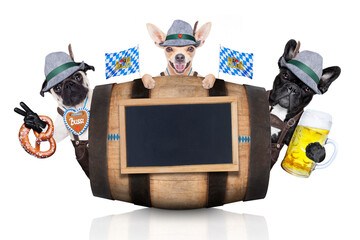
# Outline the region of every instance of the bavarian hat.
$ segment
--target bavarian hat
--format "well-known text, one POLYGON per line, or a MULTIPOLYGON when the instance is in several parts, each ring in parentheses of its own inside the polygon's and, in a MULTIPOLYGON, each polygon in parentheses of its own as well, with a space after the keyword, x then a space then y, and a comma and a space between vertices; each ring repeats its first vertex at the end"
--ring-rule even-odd
POLYGON ((318 84, 322 75, 323 67, 323 61, 322 56, 317 53, 309 51, 300 51, 296 56, 296 57, 288 61, 287 62, 283 56, 280 62, 280 66, 284 67, 285 66, 303 82, 318 94, 322 94, 318 88, 318 84))
POLYGON ((196 40, 193 34, 193 30, 190 24, 184 21, 180 20, 175 20, 169 30, 168 30, 166 38, 164 42, 159 44, 161 46, 185 46, 192 45, 196 47, 200 46, 201 40, 197 41, 196 40))
POLYGON ((42 90, 42 92, 46 92, 70 76, 77 71, 84 70, 85 66, 85 62, 78 63, 74 62, 68 54, 64 52, 54 52, 47 55, 45 61, 45 66, 44 70, 46 78, 46 84, 42 90))

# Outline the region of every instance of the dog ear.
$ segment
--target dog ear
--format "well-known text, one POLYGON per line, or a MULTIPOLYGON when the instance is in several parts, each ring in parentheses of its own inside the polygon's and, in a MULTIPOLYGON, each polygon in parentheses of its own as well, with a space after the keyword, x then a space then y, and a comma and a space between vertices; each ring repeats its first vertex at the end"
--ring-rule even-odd
POLYGON ((281 64, 280 63, 283 56, 287 62, 288 61, 295 57, 297 54, 299 50, 300 46, 300 42, 297 43, 294 39, 292 39, 288 41, 285 47, 283 55, 279 58, 278 63, 279 69, 281 66, 281 64))
POLYGON ((290 60, 297 54, 296 52, 297 42, 293 39, 292 39, 288 41, 285 47, 284 51, 283 56, 287 62, 288 61, 290 60))
POLYGON ((205 42, 205 41, 207 38, 210 32, 211 28, 211 22, 208 22, 201 26, 199 30, 197 32, 196 30, 195 37, 196 41, 202 40, 201 41, 201 42, 199 46, 197 47, 201 47, 205 42))
POLYGON ((163 33, 159 28, 152 24, 148 23, 146 25, 151 38, 152 38, 156 46, 161 47, 159 44, 164 42, 166 38, 166 34, 163 33))
POLYGON ((44 90, 44 88, 47 84, 47 83, 46 79, 45 79, 42 85, 40 93, 41 96, 44 97, 44 91, 42 91, 43 88, 44 90))
POLYGON ((329 67, 325 69, 323 69, 323 73, 319 82, 318 87, 318 88, 321 92, 323 94, 326 92, 332 83, 334 81, 338 78, 341 72, 341 71, 340 67, 336 66, 332 66, 334 67, 329 67))
POLYGON ((84 69, 83 70, 85 73, 89 70, 95 71, 95 68, 92 66, 85 63, 84 64, 84 69))

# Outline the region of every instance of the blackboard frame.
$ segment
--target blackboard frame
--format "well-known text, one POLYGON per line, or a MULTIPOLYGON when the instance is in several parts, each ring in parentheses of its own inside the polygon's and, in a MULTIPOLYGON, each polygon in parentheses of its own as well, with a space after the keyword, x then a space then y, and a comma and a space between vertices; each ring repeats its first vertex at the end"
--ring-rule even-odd
POLYGON ((188 98, 144 99, 123 99, 119 101, 120 141, 120 170, 121 174, 130 174, 153 173, 178 173, 201 172, 210 172, 233 171, 239 171, 238 135, 238 116, 237 111, 238 97, 234 96, 227 96, 225 97, 210 97, 188 98), (133 167, 128 167, 127 164, 126 130, 126 115, 125 110, 127 106, 143 106, 166 105, 200 104, 213 104, 216 103, 231 103, 231 122, 232 144, 232 163, 228 164, 183 165, 179 166, 167 166, 133 167))

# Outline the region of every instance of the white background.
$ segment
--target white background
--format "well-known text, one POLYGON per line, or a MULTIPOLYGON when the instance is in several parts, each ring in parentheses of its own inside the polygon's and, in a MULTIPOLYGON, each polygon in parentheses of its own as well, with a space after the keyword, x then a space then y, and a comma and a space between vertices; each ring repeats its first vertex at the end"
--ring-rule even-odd
POLYGON ((359 103, 359 29, 360 17, 354 1, 260 1, 148 1, 34 1, 2 1, 0 8, 0 50, 1 106, 0 215, 0 239, 225 239, 359 239, 359 176, 360 166, 358 137, 359 133, 358 107, 359 103), (340 147, 339 156, 328 169, 315 171, 309 179, 296 178, 283 171, 278 163, 272 170, 267 197, 262 200, 229 204, 219 208, 193 211, 167 211, 142 208, 132 204, 93 197, 88 180, 76 161, 70 139, 58 143, 58 151, 49 159, 39 160, 27 154, 21 147, 17 138, 18 130, 22 123, 22 117, 12 111, 22 100, 39 114, 56 117, 56 103, 48 93, 43 99, 39 94, 44 77, 43 71, 45 56, 54 51, 67 51, 67 44, 72 43, 75 59, 95 66, 96 72, 87 72, 92 86, 114 82, 130 81, 139 75, 105 79, 104 54, 123 50, 140 44, 141 74, 148 73, 156 75, 165 69, 166 62, 161 50, 155 47, 147 32, 145 25, 149 21, 166 32, 174 19, 182 19, 192 24, 199 19, 199 26, 208 21, 212 22, 212 30, 204 46, 197 50, 193 68, 203 75, 210 73, 217 75, 219 44, 240 51, 254 53, 254 80, 224 75, 219 77, 241 84, 250 84, 270 89, 278 70, 277 63, 287 41, 292 38, 302 41, 301 50, 311 50, 320 53, 324 59, 324 67, 339 65, 342 70, 340 77, 323 96, 315 96, 308 108, 324 111, 333 115, 333 124, 330 137, 338 141, 340 147))

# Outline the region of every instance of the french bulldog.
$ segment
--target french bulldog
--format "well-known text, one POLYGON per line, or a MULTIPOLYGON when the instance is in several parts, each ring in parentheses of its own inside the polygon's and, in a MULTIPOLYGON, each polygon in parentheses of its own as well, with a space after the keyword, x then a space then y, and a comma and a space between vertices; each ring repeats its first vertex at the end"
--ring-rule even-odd
MULTIPOLYGON (((327 92, 331 84, 339 77, 341 70, 338 66, 329 67, 322 70, 322 74, 317 85, 317 89, 301 80, 283 63, 293 59, 294 59, 299 52, 300 43, 298 43, 293 39, 288 41, 285 47, 283 55, 279 58, 278 65, 280 70, 273 83, 273 87, 270 91, 269 97, 270 113, 278 117, 282 121, 289 124, 289 120, 293 118, 303 111, 306 106, 310 103, 315 94, 323 94, 327 92)), ((306 151, 307 156, 316 162, 320 162, 324 160, 326 154, 324 148, 318 143, 312 143, 307 146, 306 151)), ((288 145, 296 127, 299 119, 291 124, 291 126, 285 136, 282 143, 288 145)), ((281 133, 282 129, 271 126, 271 140, 273 144, 277 143, 281 133)), ((276 156, 272 156, 272 166, 274 165, 278 156, 278 152, 276 156)))

